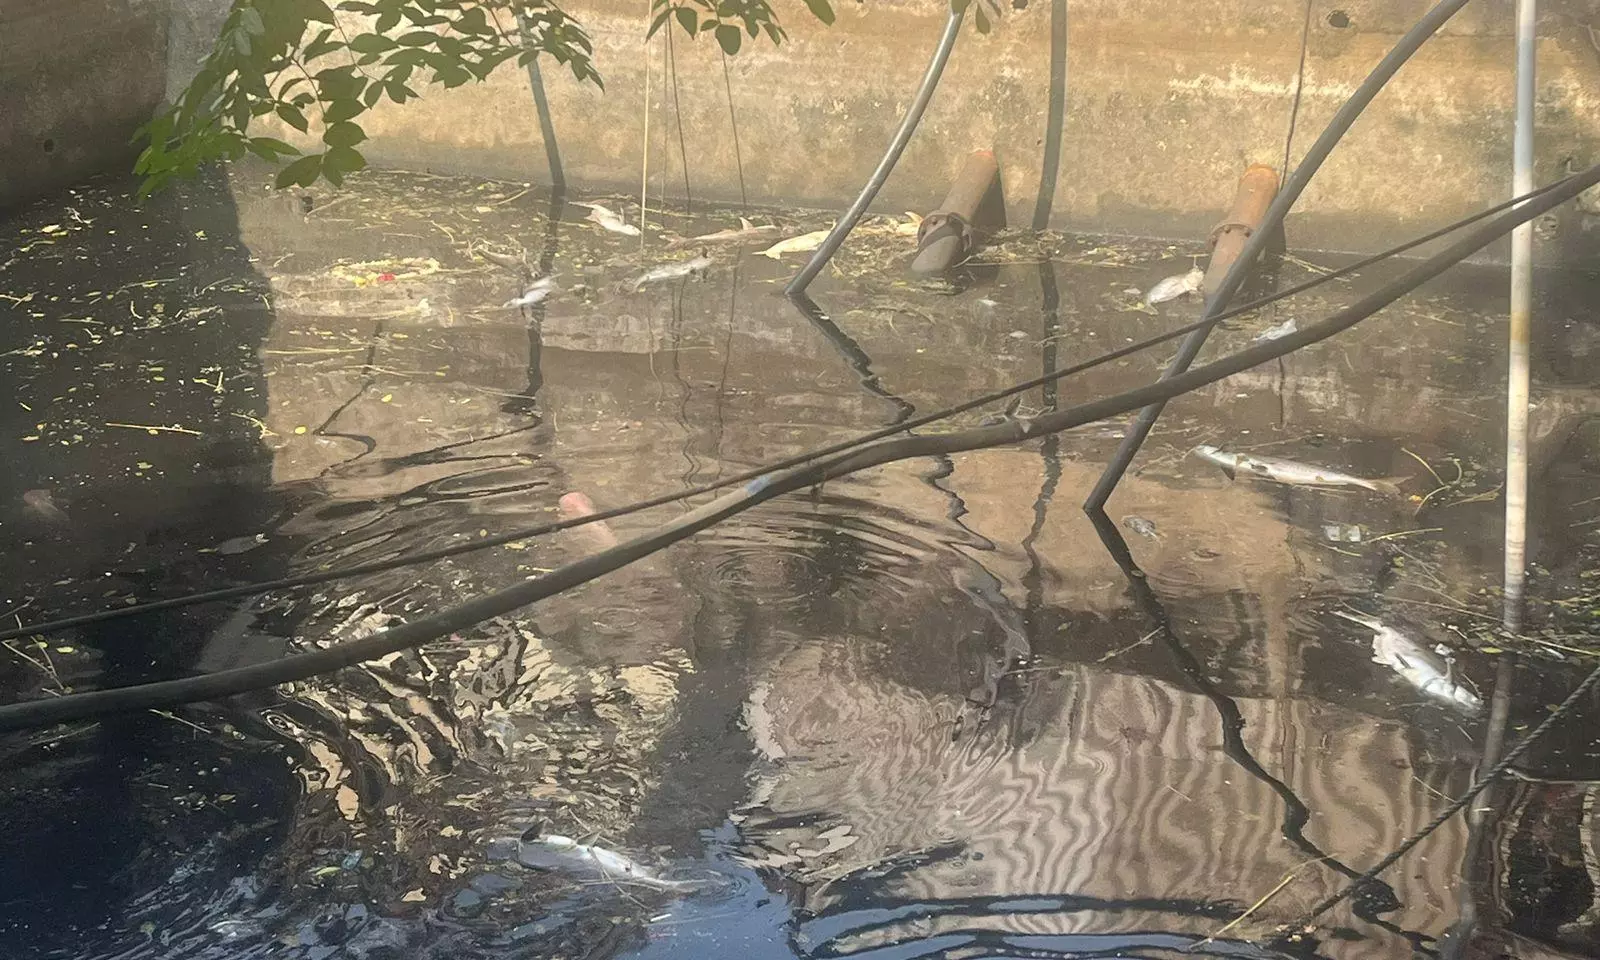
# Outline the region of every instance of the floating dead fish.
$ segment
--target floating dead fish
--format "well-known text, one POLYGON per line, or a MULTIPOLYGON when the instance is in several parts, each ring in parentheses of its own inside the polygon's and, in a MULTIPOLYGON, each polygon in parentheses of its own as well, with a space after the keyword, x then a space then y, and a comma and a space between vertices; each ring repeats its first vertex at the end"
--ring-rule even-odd
POLYGON ((829 234, 830 230, 821 230, 782 240, 765 250, 759 251, 758 255, 765 256, 775 260, 787 253, 806 252, 813 251, 819 247, 829 234))
POLYGON ((1160 535, 1154 523, 1148 519, 1132 515, 1123 518, 1122 523, 1128 528, 1146 539, 1155 540, 1160 539, 1160 535))
POLYGON ((486 247, 474 247, 472 252, 492 264, 521 273, 529 273, 525 257, 503 253, 486 247))
POLYGON ((913 212, 906 211, 907 221, 903 223, 895 223, 893 231, 897 236, 918 237, 923 217, 913 212))
POLYGON ((1194 293, 1200 289, 1204 278, 1204 272, 1197 267, 1185 273, 1168 277, 1155 284, 1144 296, 1144 304, 1151 305, 1168 301, 1194 293))
POLYGON ((1264 330, 1254 337, 1251 342, 1264 342, 1282 338, 1299 331, 1295 318, 1290 318, 1284 322, 1264 330))
POLYGON ((534 306, 544 301, 559 289, 557 284, 555 274, 534 280, 520 296, 506 302, 503 306, 507 308, 517 308, 534 306))
POLYGON ((590 211, 586 219, 595 223, 607 231, 630 237, 637 237, 641 235, 640 229, 625 222, 621 216, 603 205, 578 203, 574 205, 587 207, 590 211))
POLYGON ((1411 639, 1404 634, 1374 618, 1335 609, 1334 614, 1374 631, 1372 661, 1389 667, 1420 691, 1470 713, 1475 713, 1482 709, 1482 699, 1467 686, 1455 680, 1451 660, 1411 639))
POLYGON ((714 263, 710 258, 702 254, 689 260, 661 265, 642 274, 631 283, 631 289, 636 292, 644 286, 651 283, 694 275, 703 276, 714 263))
POLYGON ((517 845, 516 860, 527 867, 568 873, 587 879, 643 886, 663 891, 688 892, 704 886, 700 881, 663 879, 644 866, 622 854, 596 845, 582 844, 570 838, 557 835, 540 835, 532 839, 525 838, 517 845))
POLYGON ((1222 468, 1230 479, 1243 475, 1291 485, 1322 487, 1355 487, 1383 494, 1399 494, 1397 480, 1403 478, 1366 479, 1331 469, 1279 458, 1225 452, 1214 446, 1200 445, 1193 450, 1196 455, 1222 468))
POLYGON ((691 238, 686 238, 674 241, 668 245, 667 249, 677 249, 696 244, 719 244, 739 242, 749 242, 770 237, 780 232, 780 228, 774 225, 755 226, 747 219, 740 217, 740 228, 723 230, 691 238))
POLYGON ((67 523, 69 519, 66 513, 55 502, 51 490, 41 488, 26 491, 21 498, 27 511, 39 518, 58 524, 67 523))

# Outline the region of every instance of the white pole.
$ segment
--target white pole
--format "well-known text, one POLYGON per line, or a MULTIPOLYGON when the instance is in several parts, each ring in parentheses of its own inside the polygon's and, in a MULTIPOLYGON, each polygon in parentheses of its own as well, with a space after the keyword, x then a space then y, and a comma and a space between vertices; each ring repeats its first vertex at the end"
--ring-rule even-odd
MULTIPOLYGON (((1530 344, 1532 293, 1532 223, 1523 223, 1512 232, 1509 333, 1509 373, 1507 398, 1506 499, 1504 553, 1504 627, 1513 632, 1520 632, 1526 565, 1528 413, 1530 388, 1530 344)), ((1533 190, 1536 0, 1516 0, 1516 41, 1515 122, 1513 146, 1513 196, 1533 190)))

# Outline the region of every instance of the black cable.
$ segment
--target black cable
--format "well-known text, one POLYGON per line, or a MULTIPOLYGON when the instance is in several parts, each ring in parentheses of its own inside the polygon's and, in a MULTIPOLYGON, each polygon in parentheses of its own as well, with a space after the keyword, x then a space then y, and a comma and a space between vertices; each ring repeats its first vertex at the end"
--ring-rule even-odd
MULTIPOLYGON (((1420 47, 1470 0, 1441 0, 1403 35, 1343 104, 1285 182, 1215 291, 1207 299, 1203 314, 1206 318, 1221 311, 1238 291, 1272 236, 1279 232, 1287 214, 1334 147, 1391 78, 1420 47)), ((1162 412, 1163 404, 1154 404, 1140 411, 1085 502, 1085 510, 1102 509, 1162 412)), ((1182 373, 1191 365, 1204 345, 1208 330, 1200 329, 1186 339, 1164 373, 1164 377, 1182 373)))
POLYGON ((1321 322, 1281 338, 1248 347, 1206 365, 1133 390, 1034 418, 942 435, 910 436, 877 443, 831 459, 765 475, 648 533, 535 578, 368 637, 259 664, 191 677, 0 706, 0 730, 21 729, 109 714, 220 698, 308 678, 412 648, 507 613, 607 574, 768 499, 879 464, 915 457, 945 455, 1013 443, 1082 425, 1170 399, 1333 336, 1360 322, 1517 226, 1544 213, 1600 181, 1600 164, 1568 179, 1564 186, 1496 217, 1405 274, 1321 322))
POLYGON ((338 569, 257 582, 125 606, 0 630, 0 641, 158 611, 246 597, 275 590, 314 585, 445 559, 615 518, 698 496, 861 446, 987 405, 1127 356, 1258 309, 1391 258, 1567 184, 1577 175, 1570 175, 1527 194, 1510 199, 1387 250, 1222 313, 1104 353, 1090 359, 952 406, 687 490, 659 496, 588 515, 522 528, 453 545, 338 569))

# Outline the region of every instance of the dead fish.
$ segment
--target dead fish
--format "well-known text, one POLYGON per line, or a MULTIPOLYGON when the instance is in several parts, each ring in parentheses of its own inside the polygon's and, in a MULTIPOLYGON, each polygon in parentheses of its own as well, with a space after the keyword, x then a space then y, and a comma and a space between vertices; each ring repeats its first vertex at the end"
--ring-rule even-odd
POLYGON ((703 254, 689 260, 661 265, 643 273, 631 283, 631 289, 636 292, 647 284, 660 281, 680 278, 692 275, 703 276, 714 263, 708 256, 703 254))
POLYGON ((741 216, 739 229, 730 228, 691 238, 686 238, 674 241, 668 245, 667 250, 676 249, 697 244, 717 244, 739 242, 748 242, 774 235, 781 229, 774 225, 757 226, 741 216))
POLYGON ((1200 290, 1204 277, 1204 272, 1197 267, 1185 273, 1168 277, 1155 284, 1143 297, 1145 305, 1153 305, 1186 296, 1200 290))
POLYGON ((660 877, 644 866, 622 854, 596 845, 582 844, 570 838, 557 835, 537 835, 531 839, 525 837, 517 845, 516 859, 525 866, 536 869, 552 870, 575 874, 586 879, 640 885, 663 891, 686 892, 698 889, 702 884, 696 881, 669 880, 660 877))
POLYGON ((1374 630, 1372 662, 1388 666, 1418 690, 1470 713, 1477 713, 1482 707, 1482 700, 1474 691, 1454 679, 1452 662, 1434 650, 1430 650, 1399 631, 1374 618, 1341 610, 1334 610, 1335 615, 1374 630))
POLYGON ((473 252, 487 261, 498 266, 518 272, 525 273, 529 271, 524 257, 507 254, 484 247, 476 247, 473 252))
POLYGON ((923 217, 913 212, 906 211, 907 221, 903 223, 895 223, 893 229, 894 235, 914 237, 918 236, 923 217))
POLYGON ((597 204, 584 204, 580 203, 575 205, 587 207, 590 211, 586 219, 595 223, 607 231, 630 237, 637 237, 641 235, 640 229, 625 222, 621 216, 604 206, 597 204))
POLYGON ((1285 459, 1226 452, 1212 445, 1200 445, 1193 450, 1196 455, 1222 468, 1231 480, 1240 474, 1285 484, 1320 487, 1355 487, 1383 494, 1400 494, 1397 481, 1405 478, 1366 479, 1334 470, 1285 459))
POLYGON ((1154 523, 1147 519, 1132 515, 1124 517, 1122 521, 1125 526, 1141 536, 1151 540, 1160 540, 1160 535, 1154 523))
POLYGON ((1297 323, 1295 318, 1290 318, 1284 322, 1264 330, 1254 337, 1251 342, 1264 342, 1282 338, 1298 331, 1297 323))
POLYGON ((37 517, 58 524, 66 523, 69 519, 66 513, 55 503, 52 492, 46 488, 27 490, 22 496, 22 501, 26 509, 37 517))
POLYGON ((559 290, 555 274, 534 280, 519 297, 507 301, 503 306, 507 308, 517 308, 535 306, 543 301, 559 290))
POLYGON ((782 240, 758 254, 775 260, 787 253, 806 252, 813 251, 819 247, 829 234, 830 230, 821 230, 782 240))

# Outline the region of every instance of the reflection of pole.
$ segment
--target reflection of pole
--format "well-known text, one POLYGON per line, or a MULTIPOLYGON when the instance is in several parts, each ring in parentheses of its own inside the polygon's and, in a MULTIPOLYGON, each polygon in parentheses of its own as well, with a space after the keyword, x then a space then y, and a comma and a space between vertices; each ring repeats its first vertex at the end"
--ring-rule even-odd
POLYGON ((871 203, 892 171, 930 102, 951 52, 964 15, 964 6, 951 9, 945 28, 914 100, 903 119, 884 156, 854 203, 833 227, 828 236, 807 263, 785 288, 786 293, 792 295, 803 293, 832 257, 871 203))
MULTIPOLYGON (((1530 386, 1530 346, 1532 286, 1532 224, 1524 222, 1512 231, 1507 404, 1506 501, 1504 544, 1504 625, 1509 631, 1520 632, 1526 561, 1528 413, 1530 386)), ((1513 196, 1530 191, 1533 183, 1533 128, 1535 100, 1535 58, 1536 0, 1517 0, 1516 81, 1513 174, 1513 196)))

